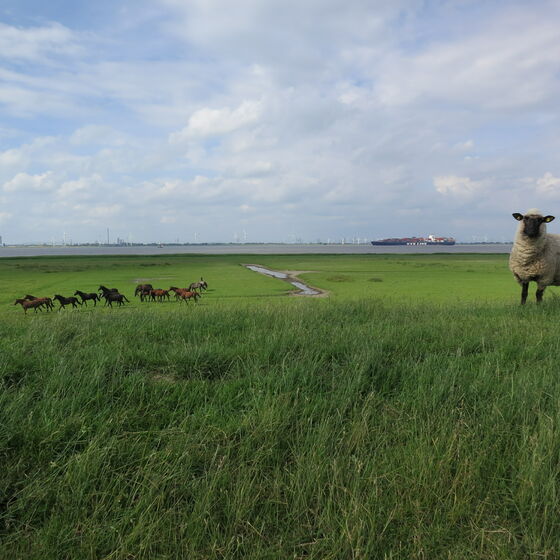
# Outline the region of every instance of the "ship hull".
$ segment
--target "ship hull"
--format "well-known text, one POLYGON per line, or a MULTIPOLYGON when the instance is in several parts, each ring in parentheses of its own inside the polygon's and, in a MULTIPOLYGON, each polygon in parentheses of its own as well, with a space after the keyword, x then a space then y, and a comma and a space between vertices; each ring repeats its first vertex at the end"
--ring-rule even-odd
POLYGON ((440 241, 435 241, 424 239, 393 239, 389 240, 370 241, 373 246, 452 246, 456 244, 455 240, 449 239, 444 240, 440 241))
POLYGON ((396 246, 403 245, 410 245, 408 246, 415 245, 455 245, 455 241, 443 241, 440 243, 435 243, 432 241, 416 242, 394 241, 387 243, 383 241, 372 241, 371 244, 374 245, 396 246))

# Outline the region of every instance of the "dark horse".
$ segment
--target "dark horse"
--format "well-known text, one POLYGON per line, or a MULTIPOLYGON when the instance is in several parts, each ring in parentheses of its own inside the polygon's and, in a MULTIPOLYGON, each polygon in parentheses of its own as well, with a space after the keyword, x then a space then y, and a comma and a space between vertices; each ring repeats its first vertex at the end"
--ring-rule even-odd
POLYGON ((142 302, 148 300, 151 296, 152 288, 144 288, 144 289, 140 291, 140 298, 142 302))
POLYGON ((106 300, 105 305, 110 305, 108 306, 112 307, 112 303, 115 302, 120 306, 124 305, 124 301, 129 302, 129 300, 122 294, 114 292, 108 292, 104 294, 104 296, 106 300))
POLYGON ((103 298, 107 299, 107 295, 110 294, 118 294, 119 292, 117 288, 108 288, 102 285, 100 285, 98 289, 98 291, 102 292, 99 299, 103 298))
POLYGON ((65 297, 57 294, 52 298, 60 303, 60 306, 59 311, 67 305, 71 304, 73 308, 77 308, 77 304, 81 305, 81 302, 75 297, 65 297))
POLYGON ((152 284, 138 284, 135 289, 134 296, 138 296, 139 294, 142 298, 142 293, 153 289, 153 288, 152 284))
POLYGON ((152 284, 147 283, 149 284, 141 284, 137 285, 135 289, 134 296, 140 296, 140 300, 143 302, 146 298, 150 297, 150 293, 153 288, 152 284))
POLYGON ((102 292, 102 296, 100 297, 106 297, 104 296, 108 293, 119 293, 118 289, 116 288, 108 288, 102 285, 100 285, 98 289, 99 292, 102 292))
POLYGON ((74 296, 79 296, 82 300, 82 304, 85 304, 87 308, 87 300, 93 300, 94 304, 95 307, 98 300, 99 302, 100 298, 97 293, 85 293, 79 290, 75 290, 74 296))

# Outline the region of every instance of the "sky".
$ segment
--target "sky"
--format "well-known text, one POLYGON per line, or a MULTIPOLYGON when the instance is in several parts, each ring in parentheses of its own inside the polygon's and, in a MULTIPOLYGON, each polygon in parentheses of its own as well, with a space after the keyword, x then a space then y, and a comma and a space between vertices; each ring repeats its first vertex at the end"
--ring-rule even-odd
POLYGON ((63 242, 81 243, 121 239, 133 242, 321 242, 432 234, 455 237, 459 241, 511 241, 517 225, 511 214, 536 207, 559 218, 548 230, 560 229, 560 2, 543 0, 236 0, 99 0, 91 3, 62 0, 2 0, 0 7, 0 233, 4 243, 63 242))

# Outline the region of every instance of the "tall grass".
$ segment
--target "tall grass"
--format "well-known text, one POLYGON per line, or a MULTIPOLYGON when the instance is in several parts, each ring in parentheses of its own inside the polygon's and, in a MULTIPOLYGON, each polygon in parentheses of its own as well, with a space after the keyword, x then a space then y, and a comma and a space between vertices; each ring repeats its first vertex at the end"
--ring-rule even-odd
POLYGON ((0 558, 75 558, 145 559, 164 558, 467 559, 559 558, 560 554, 559 476, 560 464, 558 363, 560 346, 556 325, 560 306, 555 300, 540 308, 460 304, 387 305, 373 301, 294 301, 231 306, 221 304, 165 314, 148 309, 116 314, 61 313, 51 318, 11 316, 0 325, 0 449, 3 475, 0 479, 0 558))

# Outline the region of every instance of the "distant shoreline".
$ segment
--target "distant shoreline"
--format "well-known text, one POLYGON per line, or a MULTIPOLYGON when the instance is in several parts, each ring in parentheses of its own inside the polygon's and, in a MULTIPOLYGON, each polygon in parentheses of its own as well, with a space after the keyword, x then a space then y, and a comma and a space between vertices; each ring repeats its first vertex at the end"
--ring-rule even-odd
POLYGON ((507 253, 511 251, 512 243, 499 243, 458 243, 453 246, 374 246, 370 244, 301 244, 262 243, 230 244, 156 245, 137 245, 123 246, 99 245, 35 246, 25 245, 0 247, 0 259, 10 257, 69 256, 111 256, 173 255, 177 254, 192 255, 267 254, 422 254, 445 253, 455 254, 460 253, 507 253))

